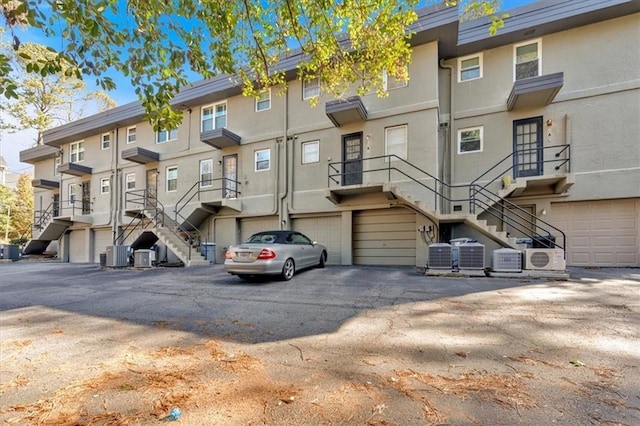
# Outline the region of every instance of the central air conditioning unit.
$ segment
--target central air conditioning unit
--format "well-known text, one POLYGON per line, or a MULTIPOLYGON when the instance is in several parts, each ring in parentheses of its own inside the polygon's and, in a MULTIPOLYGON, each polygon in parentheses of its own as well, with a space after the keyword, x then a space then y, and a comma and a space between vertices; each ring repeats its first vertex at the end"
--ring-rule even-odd
POLYGON ((428 267, 431 269, 452 269, 452 248, 450 244, 444 243, 436 243, 428 246, 428 267))
POLYGON ((493 251, 492 262, 492 270, 496 272, 522 272, 522 252, 523 251, 509 248, 501 248, 493 251))
POLYGON ((566 269, 566 264, 564 256, 564 251, 560 249, 530 248, 532 249, 525 249, 525 269, 530 270, 545 270, 562 271, 566 269))
POLYGON ((148 249, 139 249, 134 252, 134 267, 141 268, 151 268, 155 259, 155 251, 148 249))
POLYGON ((472 242, 461 244, 458 248, 458 268, 461 270, 479 269, 480 270, 484 269, 485 261, 485 246, 479 243, 472 242))
POLYGON ((130 248, 126 245, 114 245, 106 247, 106 267, 124 267, 129 266, 129 254, 130 248))

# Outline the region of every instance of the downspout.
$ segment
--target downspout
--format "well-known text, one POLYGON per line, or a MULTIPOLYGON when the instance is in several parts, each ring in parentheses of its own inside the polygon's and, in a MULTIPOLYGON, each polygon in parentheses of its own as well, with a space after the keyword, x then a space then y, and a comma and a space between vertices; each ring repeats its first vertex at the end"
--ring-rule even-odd
MULTIPOLYGON (((280 214, 279 213, 280 229, 286 229, 289 221, 288 214, 284 201, 288 194, 289 185, 288 176, 288 125, 289 91, 287 87, 284 96, 283 132, 282 143, 284 147, 283 161, 284 173, 284 187, 283 192, 279 194, 278 206, 280 214)), ((279 168, 278 166, 276 177, 276 187, 278 187, 279 181, 279 168)), ((280 144, 277 144, 278 149, 280 144)), ((277 158, 280 159, 278 154, 277 158)), ((278 150, 279 155, 279 149, 278 150)))
MULTIPOLYGON (((451 186, 454 173, 454 164, 455 146, 453 138, 454 132, 454 111, 455 113, 454 104, 454 66, 444 64, 444 59, 440 59, 439 66, 443 69, 448 69, 450 73, 449 79, 450 89, 449 118, 448 135, 445 135, 445 142, 448 142, 449 154, 449 159, 448 164, 443 164, 443 168, 446 167, 446 173, 443 169, 443 181, 451 186)), ((449 188, 447 190, 447 198, 453 198, 449 188)), ((450 212, 451 207, 449 201, 447 201, 447 212, 450 212)))

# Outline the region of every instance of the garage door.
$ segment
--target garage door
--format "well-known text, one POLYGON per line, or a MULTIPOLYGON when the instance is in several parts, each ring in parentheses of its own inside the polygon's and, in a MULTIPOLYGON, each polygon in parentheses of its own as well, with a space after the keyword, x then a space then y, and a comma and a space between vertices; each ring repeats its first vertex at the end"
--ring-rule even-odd
POLYGON ((100 253, 105 253, 107 245, 112 245, 112 228, 107 228, 105 229, 94 229, 94 258, 91 262, 99 263, 99 257, 100 253))
POLYGON ((241 241, 244 241, 257 232, 273 230, 279 229, 278 221, 278 217, 263 217, 259 218, 254 218, 242 219, 240 224, 241 228, 241 241))
POLYGON ((615 200, 561 203, 552 204, 552 218, 555 225, 564 231, 567 237, 567 264, 573 266, 610 266, 614 267, 629 266, 640 266, 639 242, 640 238, 640 199, 629 199, 627 200, 615 200))
POLYGON ((86 243, 87 243, 86 239, 87 231, 83 229, 70 232, 69 237, 69 262, 74 263, 82 263, 91 261, 88 258, 89 248, 86 243))
POLYGON ((399 208, 364 211, 354 213, 353 226, 353 258, 354 264, 367 265, 409 265, 414 266, 416 262, 416 214, 410 210, 399 208))
POLYGON ((319 242, 327 247, 329 264, 341 264, 341 249, 342 243, 341 216, 330 216, 326 217, 306 218, 293 219, 293 230, 301 232, 313 240, 319 242))

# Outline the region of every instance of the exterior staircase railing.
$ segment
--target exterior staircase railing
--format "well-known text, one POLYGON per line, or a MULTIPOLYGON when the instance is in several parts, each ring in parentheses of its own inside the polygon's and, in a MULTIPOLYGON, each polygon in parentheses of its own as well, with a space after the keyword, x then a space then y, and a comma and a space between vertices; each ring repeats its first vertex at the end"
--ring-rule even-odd
POLYGON ((45 210, 40 210, 34 211, 34 219, 33 223, 35 229, 42 231, 46 226, 54 217, 58 215, 59 209, 59 202, 53 201, 45 210))
POLYGON ((201 201, 201 194, 204 193, 220 191, 220 198, 235 198, 241 193, 237 190, 241 183, 235 180, 227 178, 214 178, 195 182, 176 203, 174 212, 176 221, 180 218, 185 216, 182 213, 186 206, 195 200, 201 201), (231 186, 236 189, 230 189, 231 186), (229 191, 228 194, 224 192, 229 191))
MULTIPOLYGON (((476 211, 480 209, 513 229, 538 240, 543 245, 549 247, 556 246, 563 249, 566 242, 566 237, 563 231, 539 218, 534 214, 509 201, 487 188, 490 185, 503 176, 505 172, 481 185, 477 183, 481 177, 487 176, 490 172, 499 168, 502 163, 514 155, 523 154, 516 151, 498 162, 470 184, 460 184, 452 185, 445 182, 395 154, 361 159, 362 166, 353 171, 343 171, 348 169, 345 165, 353 164, 353 161, 331 162, 328 166, 328 186, 337 185, 353 176, 376 173, 383 175, 386 181, 392 182, 392 174, 398 174, 424 189, 434 197, 434 207, 437 212, 445 201, 451 203, 468 203, 468 214, 476 216, 476 211), (447 194, 457 193, 461 189, 466 190, 468 197, 453 197, 447 194), (562 243, 556 243, 552 238, 552 233, 562 235, 562 243), (364 165, 372 164, 369 168, 364 165)), ((557 170, 569 162, 569 158, 564 158, 560 160, 555 159, 548 162, 558 161, 557 170)), ((555 154, 556 158, 568 149, 568 145, 559 147, 560 151, 555 154)), ((507 171, 512 169, 512 165, 507 171)))

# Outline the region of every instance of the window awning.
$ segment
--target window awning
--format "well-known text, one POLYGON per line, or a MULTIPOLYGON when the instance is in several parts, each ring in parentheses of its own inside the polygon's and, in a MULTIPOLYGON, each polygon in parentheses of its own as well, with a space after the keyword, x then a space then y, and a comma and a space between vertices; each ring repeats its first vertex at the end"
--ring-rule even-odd
POLYGON ((327 102, 325 106, 325 112, 328 117, 336 127, 339 127, 350 123, 367 120, 367 111, 360 97, 358 96, 354 96, 343 100, 336 100, 327 102))
POLYGON ((507 101, 507 106, 509 111, 520 109, 545 106, 551 103, 563 86, 563 71, 557 73, 524 79, 515 81, 511 92, 507 101))
POLYGON ((121 158, 124 160, 135 162, 141 164, 145 164, 159 161, 160 156, 159 153, 142 148, 138 147, 135 147, 122 151, 121 158))
POLYGON ((241 140, 240 136, 224 128, 220 128, 201 132, 200 136, 200 140, 205 143, 215 148, 219 149, 223 149, 229 147, 240 145, 241 140))

